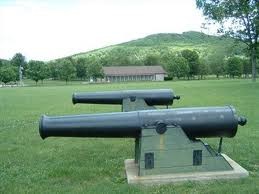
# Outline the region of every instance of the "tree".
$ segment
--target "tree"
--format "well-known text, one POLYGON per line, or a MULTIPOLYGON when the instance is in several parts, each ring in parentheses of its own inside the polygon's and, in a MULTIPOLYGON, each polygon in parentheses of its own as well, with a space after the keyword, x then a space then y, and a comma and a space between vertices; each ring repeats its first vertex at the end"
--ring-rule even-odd
POLYGON ((49 75, 52 79, 57 80, 59 77, 60 63, 58 62, 54 62, 52 61, 47 64, 49 71, 49 75))
POLYGON ((224 74, 225 71, 224 66, 224 61, 225 57, 224 53, 220 52, 221 51, 217 51, 213 53, 206 58, 206 62, 208 65, 212 74, 216 75, 217 78, 219 78, 219 76, 224 74))
POLYGON ((50 71, 49 70, 49 66, 48 68, 47 64, 43 63, 41 66, 40 72, 41 71, 40 77, 39 77, 43 85, 43 80, 49 77, 50 71))
POLYGON ((88 62, 84 59, 82 58, 78 58, 80 59, 77 59, 75 67, 76 69, 76 76, 81 79, 81 80, 86 78, 87 76, 87 68, 86 63, 88 62))
POLYGON ((29 60, 27 72, 28 78, 29 78, 35 81, 37 86, 38 81, 41 80, 43 81, 47 76, 47 65, 43 64, 45 63, 41 61, 31 60, 30 62, 29 60))
POLYGON ((221 33, 226 34, 238 39, 247 44, 249 53, 251 59, 252 67, 252 80, 256 82, 256 55, 258 48, 259 23, 259 0, 196 0, 196 4, 198 8, 203 10, 203 14, 208 18, 205 19, 221 24, 218 31, 221 33))
POLYGON ((248 59, 242 59, 243 67, 243 73, 245 76, 245 78, 248 78, 248 75, 251 74, 251 64, 250 64, 248 59))
POLYGON ((234 78, 236 76, 241 77, 241 76, 243 72, 243 67, 242 60, 240 58, 236 57, 232 57, 228 59, 226 64, 227 64, 226 70, 227 68, 227 73, 229 74, 230 78, 234 78))
MULTIPOLYGON (((173 61, 175 60, 176 53, 171 52, 168 48, 167 49, 163 49, 160 55, 159 64, 160 64, 166 69, 167 69, 171 66, 169 64, 173 61)), ((170 69, 169 71, 171 71, 170 69)))
POLYGON ((144 61, 144 65, 146 66, 150 66, 159 65, 159 56, 152 54, 148 54, 150 55, 147 55, 144 61))
POLYGON ((96 81, 97 78, 102 78, 104 75, 102 67, 101 62, 97 57, 93 56, 88 56, 90 57, 86 58, 87 77, 91 78, 92 80, 96 81))
MULTIPOLYGON (((12 58, 10 61, 11 65, 16 66, 14 67, 22 67, 22 72, 24 76, 25 73, 27 68, 27 64, 25 59, 25 55, 24 57, 21 53, 16 53, 12 58)), ((19 73, 17 73, 17 80, 19 80, 19 73)), ((17 69, 19 72, 19 68, 17 69)))
POLYGON ((102 68, 103 67, 99 64, 89 64, 88 67, 88 73, 89 77, 91 77, 95 82, 97 78, 103 78, 104 74, 102 68))
POLYGON ((17 72, 17 68, 12 66, 3 66, 2 68, 1 66, 0 73, 0 81, 1 81, 6 84, 12 81, 16 81, 17 72))
POLYGON ((18 66, 16 67, 22 66, 22 68, 25 64, 26 63, 25 59, 25 55, 24 57, 21 53, 17 53, 12 57, 11 62, 11 64, 14 66, 18 66))
MULTIPOLYGON (((129 59, 130 54, 130 50, 123 47, 116 47, 112 49, 108 52, 108 53, 106 57, 106 63, 109 65, 116 66, 130 65, 130 57, 129 59)), ((94 56, 88 56, 91 58, 95 58, 95 60, 99 62, 98 57, 94 56)), ((103 62, 103 59, 102 60, 103 62)))
POLYGON ((71 60, 69 59, 64 59, 61 61, 60 72, 60 78, 66 81, 66 85, 67 83, 67 82, 76 76, 76 69, 73 64, 71 60))
POLYGON ((177 77, 179 79, 183 77, 187 77, 189 74, 190 69, 188 65, 188 62, 184 57, 180 56, 174 56, 169 63, 168 66, 167 71, 168 69, 169 76, 173 78, 173 77, 177 77))
POLYGON ((182 57, 183 57, 187 60, 189 68, 190 68, 189 74, 188 78, 189 80, 189 77, 194 77, 194 75, 198 75, 199 71, 199 64, 200 64, 199 60, 199 56, 197 52, 196 51, 188 50, 190 49, 186 49, 182 51, 181 52, 182 57))
POLYGON ((98 78, 103 78, 104 75, 103 70, 101 64, 97 63, 91 63, 87 65, 87 72, 89 77, 92 78, 95 82, 97 79, 98 78))
POLYGON ((203 79, 203 76, 208 74, 209 72, 209 67, 207 63, 203 60, 200 60, 199 66, 199 70, 198 70, 200 77, 200 79, 203 79))

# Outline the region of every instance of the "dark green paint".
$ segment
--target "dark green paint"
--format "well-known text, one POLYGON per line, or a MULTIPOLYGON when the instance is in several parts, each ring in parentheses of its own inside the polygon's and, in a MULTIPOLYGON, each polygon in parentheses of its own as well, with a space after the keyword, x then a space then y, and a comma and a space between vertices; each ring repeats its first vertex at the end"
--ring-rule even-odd
POLYGON ((152 129, 148 128, 143 128, 138 147, 135 158, 139 165, 139 176, 150 175, 154 175, 175 173, 190 172, 198 172, 215 171, 232 170, 231 166, 228 163, 222 156, 214 151, 210 147, 199 140, 191 140, 188 138, 180 127, 169 126, 166 132, 161 135, 156 132, 155 128, 152 129), (150 152, 154 153, 154 169, 145 169, 145 153, 150 153, 150 152), (202 165, 193 165, 193 150, 202 150, 202 165))

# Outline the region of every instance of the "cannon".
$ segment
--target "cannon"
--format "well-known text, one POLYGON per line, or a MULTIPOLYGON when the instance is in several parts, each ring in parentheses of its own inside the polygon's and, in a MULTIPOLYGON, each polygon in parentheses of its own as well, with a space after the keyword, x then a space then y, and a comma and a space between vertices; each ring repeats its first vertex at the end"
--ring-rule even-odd
POLYGON ((135 107, 130 107, 123 104, 128 104, 128 100, 133 101, 137 100, 135 99, 140 99, 144 101, 146 103, 137 104, 142 106, 142 110, 143 109, 145 109, 142 105, 148 105, 147 109, 150 109, 151 106, 158 105, 172 105, 174 100, 179 100, 181 96, 176 96, 172 90, 166 89, 154 89, 150 90, 134 90, 114 91, 96 92, 74 93, 72 96, 72 100, 73 104, 81 103, 90 104, 114 104, 125 105, 123 106, 122 111, 126 112, 128 111, 135 110, 135 107))
POLYGON ((79 93, 73 94, 73 103, 80 103, 121 104, 123 112, 58 116, 42 116, 39 123, 39 132, 42 139, 49 137, 70 137, 135 138, 135 156, 134 160, 125 160, 128 181, 135 183, 129 174, 133 167, 136 174, 132 177, 142 177, 137 182, 148 176, 158 176, 170 174, 186 173, 229 172, 233 171, 233 167, 225 155, 221 154, 222 144, 222 138, 226 137, 230 138, 235 136, 239 125, 244 126, 247 121, 245 117, 238 116, 234 107, 230 106, 212 107, 198 107, 184 108, 162 109, 157 109, 152 105, 166 105, 173 104, 173 100, 180 98, 169 90, 154 90, 148 91, 143 90, 139 91, 106 92, 88 93, 79 93), (200 138, 211 138, 213 137, 220 138, 219 148, 216 152, 211 146, 203 142, 200 138), (159 92, 161 92, 161 99, 159 99, 159 92), (114 99, 111 97, 114 93, 114 99))
POLYGON ((246 122, 246 119, 235 114, 235 109, 229 105, 224 107, 207 107, 185 108, 158 110, 147 110, 118 113, 94 114, 50 117, 43 115, 40 121, 40 125, 39 129, 41 137, 44 139, 51 136, 70 137, 105 137, 136 138, 140 137, 142 128, 149 127, 155 127, 158 134, 165 133, 167 126, 179 126, 190 139, 210 137, 234 137, 237 131, 238 124, 243 126, 246 122))

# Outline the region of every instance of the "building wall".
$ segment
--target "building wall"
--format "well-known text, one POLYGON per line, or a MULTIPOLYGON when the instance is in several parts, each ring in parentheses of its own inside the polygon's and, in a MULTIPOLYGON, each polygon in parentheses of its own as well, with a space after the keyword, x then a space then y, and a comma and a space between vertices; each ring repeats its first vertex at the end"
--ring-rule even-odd
POLYGON ((156 75, 136 75, 120 76, 106 76, 105 74, 105 81, 110 82, 116 82, 131 81, 149 81, 156 80, 156 75))
POLYGON ((156 74, 155 76, 155 80, 158 81, 164 81, 164 76, 166 75, 162 74, 156 74))

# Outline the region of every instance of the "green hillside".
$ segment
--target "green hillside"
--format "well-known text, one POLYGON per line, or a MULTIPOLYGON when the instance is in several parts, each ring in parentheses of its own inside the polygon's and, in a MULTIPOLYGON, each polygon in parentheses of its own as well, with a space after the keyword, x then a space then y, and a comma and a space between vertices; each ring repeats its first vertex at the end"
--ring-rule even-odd
POLYGON ((112 46, 106 47, 83 53, 76 54, 71 57, 75 59, 80 58, 85 58, 91 56, 95 56, 102 61, 102 65, 143 65, 143 62, 147 56, 152 55, 159 56, 163 55, 167 53, 176 53, 180 51, 185 49, 189 49, 194 50, 198 52, 201 58, 220 52, 220 53, 224 53, 225 56, 240 55, 244 55, 245 44, 238 42, 231 38, 207 35, 203 33, 191 31, 189 32, 185 32, 181 34, 171 33, 162 33, 158 34, 150 35, 146 37, 112 46))
MULTIPOLYGON (((67 80, 82 79, 87 80, 91 78, 95 79, 103 77, 102 66, 115 66, 144 65, 148 66, 153 65, 162 65, 168 74, 168 79, 197 79, 202 79, 207 75, 216 75, 217 79, 219 76, 240 77, 243 75, 246 77, 251 73, 251 67, 246 57, 245 44, 237 41, 231 38, 207 35, 203 33, 190 31, 181 34, 171 33, 163 33, 150 35, 146 37, 119 44, 106 47, 83 53, 81 53, 47 62, 45 67, 42 66, 43 62, 31 60, 28 64, 24 63, 24 72, 26 77, 34 80, 35 82, 49 78, 54 79, 67 80)), ((17 65, 10 69, 8 66, 9 61, 0 61, 0 67, 3 66, 1 71, 0 80, 5 83, 16 80, 18 76, 17 65)), ((16 64, 18 58, 18 65, 20 60, 25 60, 21 54, 17 53, 11 63, 16 64)))

